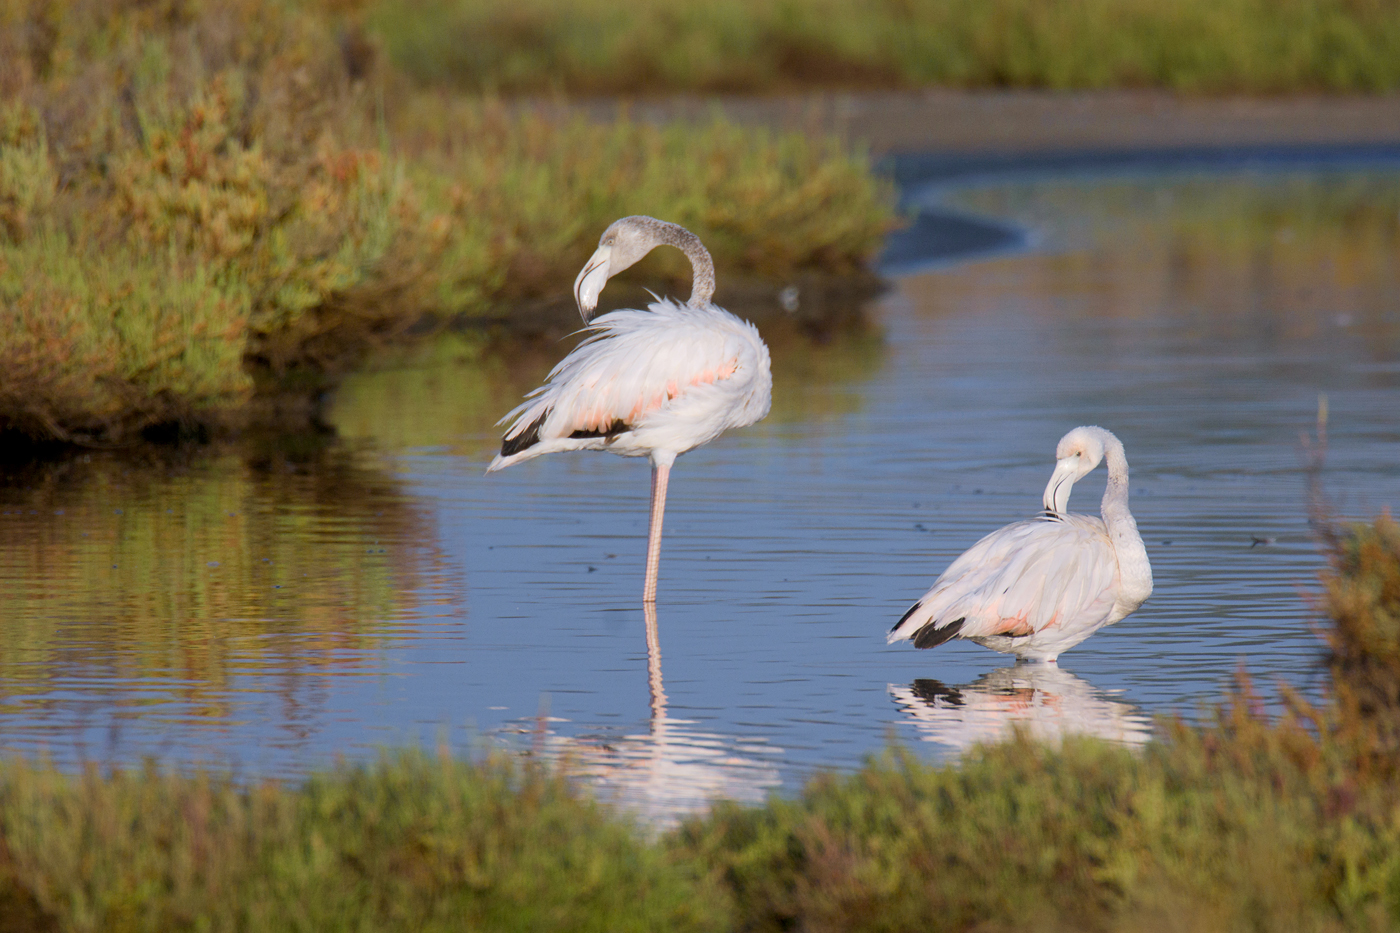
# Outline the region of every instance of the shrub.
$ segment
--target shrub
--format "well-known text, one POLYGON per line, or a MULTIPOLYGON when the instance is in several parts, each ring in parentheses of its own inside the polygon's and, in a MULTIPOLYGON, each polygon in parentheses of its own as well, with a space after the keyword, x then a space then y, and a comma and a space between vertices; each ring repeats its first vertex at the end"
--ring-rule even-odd
POLYGON ((838 275, 863 266, 891 223, 893 197, 863 161, 827 141, 743 131, 720 121, 702 128, 658 128, 621 120, 610 126, 543 117, 498 103, 406 93, 368 40, 336 6, 244 0, 103 3, 98 0, 0 0, 0 329, 15 336, 0 346, 0 429, 91 443, 120 441, 155 425, 237 425, 258 410, 247 403, 256 393, 320 391, 374 343, 403 334, 426 317, 503 315, 519 298, 565 296, 575 270, 609 222, 627 213, 652 213, 695 226, 725 270, 776 277, 815 266, 838 275))
POLYGON ((245 786, 215 775, 178 776, 153 767, 104 775, 92 767, 76 778, 24 763, 0 766, 0 895, 26 911, 37 929, 120 932, 127 930, 391 931, 568 929, 584 931, 723 930, 726 917, 724 896, 641 841, 630 824, 571 790, 563 780, 494 759, 475 765, 408 751, 365 766, 344 766, 313 776, 298 790, 271 784, 245 786))

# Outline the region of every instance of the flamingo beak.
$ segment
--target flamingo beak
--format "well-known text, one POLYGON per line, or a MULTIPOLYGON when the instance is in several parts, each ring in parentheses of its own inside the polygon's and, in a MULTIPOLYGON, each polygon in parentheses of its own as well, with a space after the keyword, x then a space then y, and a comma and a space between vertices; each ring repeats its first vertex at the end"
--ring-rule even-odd
POLYGON ((1058 461, 1043 496, 1043 506, 1046 511, 1062 514, 1066 513, 1072 489, 1080 474, 1078 457, 1068 457, 1058 461))
POLYGON ((599 296, 609 276, 610 270, 610 258, 612 247, 605 245, 599 247, 588 261, 576 279, 574 287, 574 294, 584 322, 588 323, 590 313, 596 308, 599 296))

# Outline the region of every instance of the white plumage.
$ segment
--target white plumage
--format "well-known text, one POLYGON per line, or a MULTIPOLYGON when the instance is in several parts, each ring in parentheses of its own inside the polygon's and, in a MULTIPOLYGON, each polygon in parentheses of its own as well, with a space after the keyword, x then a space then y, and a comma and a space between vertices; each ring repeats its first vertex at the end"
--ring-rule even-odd
POLYGON ((488 473, 546 453, 569 450, 603 450, 625 456, 648 456, 652 463, 652 498, 644 602, 654 602, 665 500, 670 467, 679 454, 709 442, 729 428, 751 425, 768 414, 772 398, 769 351, 754 327, 713 304, 714 275, 712 261, 700 241, 684 228, 647 217, 628 217, 611 224, 575 282, 575 293, 585 324, 607 279, 638 261, 657 244, 680 247, 692 261, 693 293, 685 305, 659 298, 644 311, 626 309, 604 314, 587 327, 588 337, 555 367, 544 384, 501 421, 513 420, 488 473))
POLYGON ((604 450, 626 456, 670 457, 709 442, 727 429, 753 424, 768 413, 771 397, 769 353, 755 327, 711 304, 696 309, 664 298, 648 305, 648 310, 617 310, 596 318, 588 328, 590 336, 554 367, 546 382, 504 418, 515 422, 506 435, 508 442, 542 419, 537 430, 538 442, 512 455, 498 454, 488 469, 494 471, 527 459, 561 450, 604 450))
POLYGON ((1153 591, 1150 563, 1128 506, 1128 469, 1122 443, 1103 428, 1085 426, 1072 430, 1058 443, 1056 468, 1044 495, 1045 514, 992 532, 955 560, 891 631, 887 641, 912 640, 918 648, 934 647, 954 637, 969 638, 985 647, 1048 662, 1104 626, 1119 621, 1140 606, 1153 591), (1109 478, 1101 506, 1102 518, 1065 513, 1072 485, 1107 458, 1109 478))

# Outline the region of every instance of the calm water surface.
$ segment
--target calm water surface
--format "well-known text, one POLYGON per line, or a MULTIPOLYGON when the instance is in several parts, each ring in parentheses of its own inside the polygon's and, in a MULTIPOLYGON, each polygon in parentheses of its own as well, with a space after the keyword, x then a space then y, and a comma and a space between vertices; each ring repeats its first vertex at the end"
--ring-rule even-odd
MULTIPOLYGON (((749 800, 796 785, 815 766, 851 767, 893 737, 945 756, 1021 722, 1042 736, 1077 730, 1140 744, 1160 711, 1197 715, 1243 667, 1267 686, 1281 679, 1315 689, 1321 681, 1307 601, 1323 561, 1309 533, 1300 434, 1314 428, 1321 393, 1330 408, 1324 483, 1336 511, 1364 517, 1400 502, 1400 172, 1279 172, 1003 180, 911 194, 944 208, 1020 224, 1031 249, 909 274, 869 309, 870 328, 814 342, 780 320, 764 328, 774 352, 775 406, 768 420, 682 457, 673 473, 656 619, 640 607, 649 466, 602 455, 553 456, 485 477, 497 419, 564 351, 548 346, 505 364, 472 364, 473 347, 452 340, 349 381, 330 412, 340 439, 326 448, 203 454, 148 463, 104 453, 11 475, 0 489, 0 749, 63 762, 157 760, 284 776, 407 742, 445 743, 466 751, 491 742, 558 758, 651 815, 665 819, 718 794, 749 800), (1157 590, 1141 611, 1069 652, 1057 667, 1022 666, 969 643, 923 652, 884 645, 883 634, 951 559, 988 531, 1036 512, 1059 436, 1078 423, 1102 423, 1124 439, 1132 469, 1132 504, 1154 565, 1157 590)), ((1103 471, 1076 487, 1073 508, 1096 512, 1103 471)))

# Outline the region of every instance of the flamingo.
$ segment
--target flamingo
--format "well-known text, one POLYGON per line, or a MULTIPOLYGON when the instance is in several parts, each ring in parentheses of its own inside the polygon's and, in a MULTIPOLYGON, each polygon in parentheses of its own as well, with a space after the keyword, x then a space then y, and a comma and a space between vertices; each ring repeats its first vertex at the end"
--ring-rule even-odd
POLYGON ((652 466, 651 507, 643 602, 655 602, 664 510, 670 469, 678 455, 709 442, 728 429, 754 424, 768 414, 771 402, 770 355, 756 328, 712 303, 715 282, 713 261, 698 237, 681 226, 642 215, 617 219, 601 236, 598 247, 575 280, 574 294, 589 336, 552 369, 545 384, 527 394, 526 401, 506 415, 500 423, 515 419, 504 435, 501 450, 488 467, 490 473, 544 454, 572 450, 602 450, 628 457, 648 456, 652 466), (588 321, 606 281, 662 244, 677 247, 689 258, 692 268, 692 292, 686 304, 659 298, 644 310, 620 309, 588 321))
POLYGON ((954 561, 892 629, 886 641, 912 640, 916 648, 932 648, 958 636, 992 649, 1048 663, 1104 626, 1117 622, 1141 606, 1152 592, 1152 573, 1146 551, 1128 506, 1128 466, 1122 442, 1110 432, 1097 426, 1080 426, 1067 433, 1058 443, 1056 466, 1044 493, 1042 515, 993 531, 954 561), (1098 517, 1066 513, 1072 486, 1106 459, 1109 476, 1098 517))

